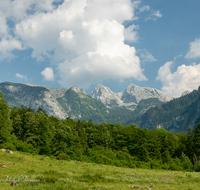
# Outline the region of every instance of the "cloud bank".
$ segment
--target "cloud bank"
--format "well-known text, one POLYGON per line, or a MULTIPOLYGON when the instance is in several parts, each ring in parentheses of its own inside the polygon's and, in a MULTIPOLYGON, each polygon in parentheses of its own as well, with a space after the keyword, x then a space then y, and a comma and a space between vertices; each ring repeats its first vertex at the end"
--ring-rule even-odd
POLYGON ((195 41, 190 43, 190 48, 188 52, 185 57, 186 58, 193 59, 191 58, 195 59, 193 58, 199 58, 200 56, 200 39, 195 39, 195 41))
MULTIPOLYGON (((0 56, 4 55, 3 59, 10 54, 12 54, 12 50, 17 49, 21 50, 30 48, 33 50, 31 56, 39 62, 46 60, 50 60, 58 76, 57 80, 62 86, 67 87, 77 85, 83 88, 88 88, 93 83, 100 82, 109 79, 117 79, 134 78, 138 80, 147 80, 140 65, 140 60, 136 53, 135 48, 125 44, 125 41, 135 42, 138 38, 135 30, 137 27, 133 24, 126 29, 123 24, 126 21, 130 21, 134 20, 134 10, 138 3, 127 0, 66 0, 58 6, 53 6, 53 0, 32 0, 28 1, 24 0, 2 0, 3 7, 0 8, 0 12, 3 16, 0 20, 1 25, 0 34, 2 37, 0 43, 0 56), (14 22, 14 26, 10 26, 5 23, 9 19, 14 22), (13 27, 14 35, 9 34, 11 27, 13 27)), ((52 80, 53 77, 48 77, 49 70, 45 69, 42 73, 46 80, 52 80)))
POLYGON ((175 72, 173 74, 171 71, 171 67, 173 63, 172 60, 171 62, 167 62, 159 69, 157 78, 155 79, 161 81, 163 86, 162 89, 163 92, 171 96, 175 97, 179 97, 183 92, 187 90, 191 91, 195 89, 197 89, 200 84, 200 64, 195 64, 187 66, 183 64, 184 65, 179 66, 175 72))

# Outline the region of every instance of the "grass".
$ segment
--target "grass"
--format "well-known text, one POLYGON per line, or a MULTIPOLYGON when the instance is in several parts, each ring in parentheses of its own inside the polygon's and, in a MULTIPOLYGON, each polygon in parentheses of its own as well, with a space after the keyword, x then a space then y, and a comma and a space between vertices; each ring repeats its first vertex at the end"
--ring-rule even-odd
POLYGON ((45 189, 52 190, 114 190, 123 190, 132 189, 132 185, 138 185, 144 187, 151 187, 152 190, 196 190, 200 189, 200 174, 193 172, 168 171, 164 170, 133 169, 127 168, 122 168, 118 167, 73 161, 58 160, 53 157, 34 155, 26 153, 16 152, 13 155, 5 152, 0 151, 0 164, 6 164, 8 168, 0 168, 0 189, 3 190, 15 189, 34 190, 41 190, 45 189), (4 176, 8 176, 9 179, 19 178, 18 186, 12 187, 10 182, 1 182, 5 180, 4 176), (27 180, 35 180, 32 181, 22 182, 25 175, 27 180), (34 181, 39 179, 39 183, 34 181))

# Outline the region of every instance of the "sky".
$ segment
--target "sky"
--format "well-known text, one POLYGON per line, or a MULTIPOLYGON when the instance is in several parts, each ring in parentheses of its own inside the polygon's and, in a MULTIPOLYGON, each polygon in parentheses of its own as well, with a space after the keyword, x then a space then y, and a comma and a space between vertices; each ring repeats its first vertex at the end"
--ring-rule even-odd
POLYGON ((197 89, 200 84, 200 0, 178 0, 174 1, 170 0, 71 0, 0 0, 0 83, 5 81, 19 83, 44 85, 51 88, 68 88, 75 86, 84 89, 87 94, 90 94, 96 85, 100 83, 108 87, 115 92, 121 92, 125 90, 129 84, 135 84, 142 87, 149 87, 158 89, 173 97, 179 97, 184 91, 197 89))

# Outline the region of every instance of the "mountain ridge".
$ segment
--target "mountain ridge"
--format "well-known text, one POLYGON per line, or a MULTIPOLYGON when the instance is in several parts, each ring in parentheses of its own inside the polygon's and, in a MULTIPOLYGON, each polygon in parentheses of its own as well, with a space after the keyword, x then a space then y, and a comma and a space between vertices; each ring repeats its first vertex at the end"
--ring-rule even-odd
POLYGON ((172 100, 173 98, 165 94, 161 91, 154 88, 146 87, 140 87, 136 85, 132 84, 131 84, 126 88, 124 92, 121 92, 115 93, 112 91, 107 87, 101 84, 98 84, 94 89, 91 94, 91 96, 95 99, 100 101, 109 108, 114 107, 127 106, 136 105, 143 99, 153 98, 157 98, 162 102, 166 102, 172 100))
MULTIPOLYGON (((154 100, 154 98, 159 96, 153 96, 153 98, 148 97, 152 97, 152 93, 146 96, 147 100, 140 104, 129 99, 125 97, 124 92, 115 93, 111 91, 108 87, 103 86, 102 84, 98 84, 95 88, 91 95, 86 94, 85 91, 77 86, 72 87, 68 89, 64 88, 49 88, 42 85, 13 83, 5 82, 0 84, 0 91, 4 92, 4 97, 7 101, 11 107, 23 105, 37 110, 39 106, 43 108, 48 115, 52 115, 62 119, 69 117, 76 120, 88 120, 93 119, 94 123, 101 123, 105 122, 116 123, 120 122, 123 124, 133 116, 141 115, 153 106, 159 105, 161 104, 160 100, 154 100), (129 101, 122 101, 122 97, 129 101), (136 109, 138 104, 140 106, 136 109)), ((142 89, 145 93, 147 90, 136 86, 137 92, 134 92, 133 85, 130 86, 126 89, 129 96, 137 99, 137 93, 138 91, 140 95, 142 89)), ((150 91, 156 91, 150 88, 150 91)), ((144 99, 146 97, 143 95, 144 99)))

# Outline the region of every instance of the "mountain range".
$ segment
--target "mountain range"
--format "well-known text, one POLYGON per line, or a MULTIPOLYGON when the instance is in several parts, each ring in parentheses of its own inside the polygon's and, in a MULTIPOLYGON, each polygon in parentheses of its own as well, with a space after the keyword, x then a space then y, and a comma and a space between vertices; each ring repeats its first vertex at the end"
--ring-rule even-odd
POLYGON ((120 123, 124 125, 129 125, 133 123, 142 128, 146 128, 153 129, 157 127, 162 127, 168 130, 175 131, 187 131, 188 127, 194 127, 198 120, 198 114, 196 114, 192 119, 189 112, 193 112, 198 113, 198 106, 194 111, 194 105, 200 105, 198 101, 199 91, 188 92, 184 92, 180 98, 173 98, 156 89, 147 87, 140 87, 131 83, 123 92, 115 93, 105 86, 98 84, 94 89, 90 95, 86 94, 84 90, 76 86, 72 87, 68 89, 64 88, 50 88, 41 85, 12 83, 8 82, 0 83, 0 91, 3 92, 5 98, 11 107, 23 105, 37 110, 39 106, 43 108, 48 115, 52 115, 61 119, 65 119, 66 117, 70 117, 75 120, 88 120, 92 119, 95 124, 106 122, 113 123, 120 123))
MULTIPOLYGON (((31 107, 36 110, 40 106, 46 111, 48 115, 53 115, 62 119, 64 119, 69 116, 73 119, 86 119, 84 120, 93 119, 93 123, 106 122, 120 122, 123 114, 132 115, 134 111, 141 99, 158 98, 160 102, 166 102, 173 99, 162 92, 156 89, 150 88, 144 88, 131 84, 126 88, 124 92, 115 93, 111 91, 108 87, 98 84, 92 92, 91 95, 86 94, 84 90, 76 86, 72 87, 68 89, 62 88, 49 88, 45 86, 40 85, 28 84, 21 84, 15 83, 5 82, 0 84, 0 91, 2 91, 6 100, 11 107, 23 105, 27 107, 31 107)), ((151 105, 155 106, 156 104, 151 105)))

